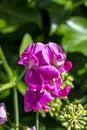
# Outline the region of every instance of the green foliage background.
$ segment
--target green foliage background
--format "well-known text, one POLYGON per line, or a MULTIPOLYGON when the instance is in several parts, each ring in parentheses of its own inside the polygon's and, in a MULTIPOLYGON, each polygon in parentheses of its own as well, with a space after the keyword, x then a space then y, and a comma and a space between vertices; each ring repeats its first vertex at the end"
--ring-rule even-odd
MULTIPOLYGON (((29 43, 34 42, 43 42, 44 44, 50 41, 56 42, 56 43, 60 44, 63 49, 67 54, 67 59, 72 61, 73 65, 73 69, 69 72, 74 78, 74 79, 73 83, 75 87, 70 91, 69 98, 70 102, 72 102, 76 99, 81 101, 81 102, 84 107, 87 103, 87 48, 87 0, 10 0, 0 0, 0 46, 1 46, 6 57, 8 63, 12 70, 15 79, 17 79, 24 68, 23 67, 18 65, 17 63, 20 55, 29 43)), ((35 124, 35 113, 31 112, 29 113, 25 113, 23 107, 23 96, 25 92, 26 88, 26 86, 23 79, 17 84, 19 101, 20 119, 20 124, 30 126, 30 127, 35 124)), ((62 127, 61 122, 52 117, 51 118, 49 114, 44 118, 43 119, 40 115, 40 129, 43 130, 65 130, 68 128, 62 127)), ((12 101, 13 103, 12 96, 13 92, 11 88, 6 90, 0 91, 0 102, 5 102, 7 107, 8 114, 9 120, 10 118, 13 125, 14 123, 14 111, 12 101)), ((2 65, 3 64, 1 58, 0 60, 0 88, 2 84, 6 85, 9 81, 8 75, 7 77, 6 74, 2 65)), ((4 130, 3 126, 0 129, 4 130)), ((86 129, 85 127, 84 130, 86 129)))

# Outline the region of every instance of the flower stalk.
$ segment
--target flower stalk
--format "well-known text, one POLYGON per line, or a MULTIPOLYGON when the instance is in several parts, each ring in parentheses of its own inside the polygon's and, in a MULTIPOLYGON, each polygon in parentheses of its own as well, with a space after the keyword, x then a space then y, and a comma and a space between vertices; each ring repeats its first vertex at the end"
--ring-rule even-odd
POLYGON ((36 114, 36 130, 39 130, 39 111, 37 111, 36 114))
POLYGON ((0 92, 11 88, 13 87, 13 83, 11 82, 4 84, 0 84, 0 92))
POLYGON ((13 90, 13 94, 14 104, 14 109, 15 113, 14 111, 15 117, 15 123, 16 127, 15 130, 19 130, 19 113, 18 100, 17 88, 14 86, 13 90))
POLYGON ((4 68, 9 78, 10 81, 12 78, 12 72, 7 62, 3 52, 0 46, 0 57, 2 61, 4 68))

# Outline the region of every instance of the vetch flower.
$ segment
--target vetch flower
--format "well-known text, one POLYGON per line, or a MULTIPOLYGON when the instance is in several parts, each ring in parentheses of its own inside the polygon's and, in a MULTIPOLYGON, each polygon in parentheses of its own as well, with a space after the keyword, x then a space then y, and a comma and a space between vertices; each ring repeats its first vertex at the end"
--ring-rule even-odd
POLYGON ((27 112, 32 110, 34 111, 38 111, 40 109, 49 109, 49 106, 48 108, 47 103, 57 97, 63 98, 67 96, 70 90, 70 88, 71 87, 67 86, 63 89, 60 88, 60 86, 62 82, 60 75, 58 75, 58 72, 56 68, 55 69, 51 68, 52 66, 48 67, 50 66, 45 66, 43 67, 41 69, 41 67, 36 70, 34 69, 27 71, 26 75, 25 76, 25 81, 28 86, 28 88, 25 94, 24 99, 24 110, 27 112))
POLYGON ((71 62, 66 60, 66 54, 62 51, 61 47, 57 44, 52 42, 48 42, 50 43, 44 45, 43 43, 37 42, 38 43, 33 43, 28 46, 22 54, 18 63, 24 65, 27 70, 25 76, 25 81, 28 87, 25 94, 24 99, 24 108, 26 112, 33 110, 33 111, 37 111, 40 109, 49 109, 49 107, 47 105, 49 101, 53 100, 57 97, 63 98, 67 96, 71 88, 69 87, 71 86, 66 86, 62 89, 61 90, 62 80, 61 75, 64 73, 68 72, 72 67, 72 63, 71 62))
POLYGON ((4 103, 0 103, 0 125, 3 124, 7 121, 7 117, 6 108, 4 103))

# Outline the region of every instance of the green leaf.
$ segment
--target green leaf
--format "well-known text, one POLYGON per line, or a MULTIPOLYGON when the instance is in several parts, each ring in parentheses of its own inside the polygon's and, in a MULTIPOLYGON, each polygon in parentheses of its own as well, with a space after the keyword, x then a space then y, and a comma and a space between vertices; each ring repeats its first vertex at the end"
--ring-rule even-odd
POLYGON ((86 56, 87 56, 87 19, 85 19, 81 17, 75 17, 67 21, 68 30, 66 30, 66 34, 65 32, 64 36, 62 40, 62 44, 63 48, 66 52, 77 52, 82 54, 86 56))
POLYGON ((85 33, 87 34, 87 19, 82 17, 72 17, 71 19, 66 22, 69 27, 69 29, 71 29, 78 32, 85 33))
POLYGON ((19 54, 21 55, 28 45, 33 42, 32 38, 30 34, 26 33, 23 37, 19 50, 19 54))
POLYGON ((46 128, 44 124, 42 123, 40 123, 40 130, 46 130, 46 128))
POLYGON ((7 26, 7 24, 5 20, 4 19, 0 19, 0 29, 1 29, 7 26))
POLYGON ((0 126, 0 130, 5 130, 3 126, 1 124, 0 126))
POLYGON ((17 87, 20 93, 24 96, 25 92, 27 88, 26 84, 22 81, 20 81, 17 85, 17 87))

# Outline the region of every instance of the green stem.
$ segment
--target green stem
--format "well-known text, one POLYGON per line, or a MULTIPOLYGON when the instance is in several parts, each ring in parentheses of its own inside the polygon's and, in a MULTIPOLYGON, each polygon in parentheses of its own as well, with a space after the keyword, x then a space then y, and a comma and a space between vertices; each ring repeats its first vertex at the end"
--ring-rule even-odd
MULTIPOLYGON (((19 126, 18 128, 19 124, 19 113, 18 102, 18 98, 17 89, 13 84, 14 88, 13 86, 13 91, 14 105, 15 115, 15 119, 16 129, 14 130, 19 130, 19 126)), ((2 61, 4 68, 9 78, 9 80, 12 80, 13 79, 13 75, 11 70, 7 62, 3 52, 0 46, 0 57, 2 61)))
POLYGON ((4 68, 10 80, 12 79, 12 72, 7 62, 3 52, 0 46, 0 57, 2 61, 4 68))
POLYGON ((8 126, 4 124, 5 125, 3 125, 6 129, 11 130, 11 127, 8 126))
POLYGON ((18 100, 17 88, 14 86, 13 90, 14 102, 14 109, 15 113, 14 111, 15 117, 15 123, 16 127, 15 130, 19 130, 19 113, 18 100))
POLYGON ((16 83, 14 84, 16 84, 21 80, 24 75, 26 71, 27 70, 24 70, 19 77, 17 81, 16 79, 16 83))
POLYGON ((39 130, 39 111, 37 111, 36 114, 36 130, 39 130))
POLYGON ((0 86, 0 92, 4 90, 9 89, 13 87, 13 83, 12 82, 8 82, 10 83, 2 84, 0 86))

